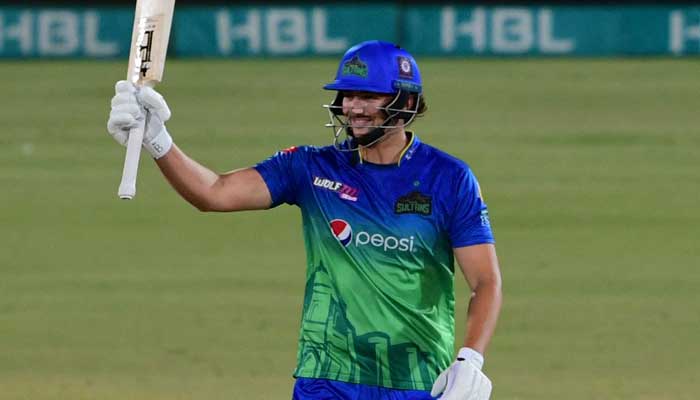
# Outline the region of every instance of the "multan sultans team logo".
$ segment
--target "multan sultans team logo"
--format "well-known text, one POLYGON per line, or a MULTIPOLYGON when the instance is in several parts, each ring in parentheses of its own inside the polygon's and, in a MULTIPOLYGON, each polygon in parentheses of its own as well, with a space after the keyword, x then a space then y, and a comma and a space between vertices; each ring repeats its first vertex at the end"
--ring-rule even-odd
POLYGON ((395 202, 395 214, 413 214, 430 215, 432 212, 432 198, 417 191, 415 191, 407 195, 401 197, 395 202))
POLYGON ((364 78, 368 77, 368 68, 366 64, 359 58, 356 54, 353 58, 347 61, 343 65, 342 75, 355 75, 364 78))
POLYGON ((353 233, 351 227, 347 221, 340 219, 335 219, 330 221, 331 230, 336 239, 345 247, 349 245, 352 240, 353 233))

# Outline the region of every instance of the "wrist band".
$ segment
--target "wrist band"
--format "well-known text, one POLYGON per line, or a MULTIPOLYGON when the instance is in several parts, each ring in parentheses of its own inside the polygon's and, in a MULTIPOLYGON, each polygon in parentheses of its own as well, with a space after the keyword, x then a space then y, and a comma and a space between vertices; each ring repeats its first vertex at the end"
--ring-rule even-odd
POLYGON ((165 127, 164 126, 160 133, 154 138, 148 142, 145 146, 154 158, 154 159, 158 159, 165 155, 171 148, 173 143, 172 137, 170 136, 165 127))

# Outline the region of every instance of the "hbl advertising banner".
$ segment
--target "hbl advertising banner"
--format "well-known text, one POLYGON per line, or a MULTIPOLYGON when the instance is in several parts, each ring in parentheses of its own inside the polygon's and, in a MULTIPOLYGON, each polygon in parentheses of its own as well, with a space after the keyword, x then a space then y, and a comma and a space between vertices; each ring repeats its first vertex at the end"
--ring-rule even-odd
MULTIPOLYGON (((550 7, 506 6, 402 6, 391 3, 312 6, 223 6, 188 6, 176 7, 171 37, 170 57, 284 57, 338 55, 353 44, 370 39, 379 39, 396 42, 418 56, 626 56, 664 55, 679 56, 700 54, 700 7, 675 6, 554 6, 550 7)), ((0 58, 115 58, 128 56, 133 22, 133 7, 68 8, 0 7, 0 58)))

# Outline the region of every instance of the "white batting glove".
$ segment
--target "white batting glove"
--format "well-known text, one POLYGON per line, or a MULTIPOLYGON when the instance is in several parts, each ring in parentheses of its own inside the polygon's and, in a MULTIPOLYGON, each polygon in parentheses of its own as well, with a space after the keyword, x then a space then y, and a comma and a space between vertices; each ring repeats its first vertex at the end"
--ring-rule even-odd
POLYGON ((142 87, 137 91, 136 96, 141 105, 148 111, 146 115, 146 125, 144 135, 144 146, 153 156, 156 159, 160 158, 168 152, 171 148, 173 143, 172 139, 165 126, 165 122, 169 120, 171 116, 171 112, 162 95, 149 87, 142 87))
POLYGON ((111 102, 111 111, 107 126, 109 134, 121 145, 126 146, 130 130, 146 118, 146 127, 144 133, 143 146, 154 158, 158 159, 167 153, 172 146, 172 139, 165 128, 164 123, 171 117, 171 112, 161 95, 151 88, 144 88, 138 89, 128 81, 118 81, 115 86, 116 93, 111 102))
POLYGON ((126 81, 118 81, 115 86, 115 95, 111 101, 111 110, 107 126, 109 134, 121 145, 126 146, 128 141, 128 136, 130 129, 134 128, 146 116, 135 96, 136 88, 131 84, 126 81))
POLYGON ((484 360, 482 355, 476 351, 468 347, 460 348, 456 361, 439 375, 434 384, 431 391, 431 396, 436 397, 443 393, 439 400, 488 400, 492 390, 492 385, 490 380, 481 370, 484 360))

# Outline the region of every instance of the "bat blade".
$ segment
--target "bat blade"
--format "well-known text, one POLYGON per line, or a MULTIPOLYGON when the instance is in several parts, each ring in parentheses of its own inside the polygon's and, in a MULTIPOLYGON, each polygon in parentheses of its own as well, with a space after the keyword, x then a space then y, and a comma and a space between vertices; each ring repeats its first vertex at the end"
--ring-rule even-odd
MULTIPOLYGON (((153 86, 157 83, 162 81, 174 9, 175 0, 137 0, 127 74, 127 80, 138 86, 153 86)), ((121 182, 118 191, 119 198, 130 200, 136 195, 136 180, 141 148, 145 126, 145 120, 130 131, 121 182)))
POLYGON ((136 85, 142 85, 147 82, 154 84, 162 80, 174 9, 175 0, 137 0, 136 10, 132 35, 132 45, 129 58, 129 69, 126 78, 136 85))

